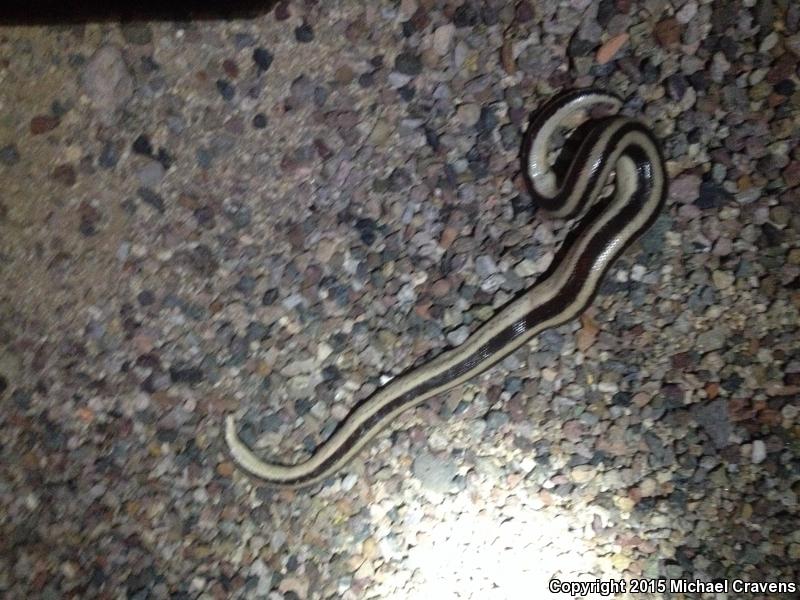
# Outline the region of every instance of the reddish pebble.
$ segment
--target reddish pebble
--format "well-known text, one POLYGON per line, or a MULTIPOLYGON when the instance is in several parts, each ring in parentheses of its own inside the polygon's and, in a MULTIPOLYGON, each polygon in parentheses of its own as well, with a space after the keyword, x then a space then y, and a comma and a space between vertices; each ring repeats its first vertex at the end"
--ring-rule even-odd
POLYGON ((790 188, 800 185, 800 161, 793 161, 784 169, 782 173, 785 185, 790 188))
POLYGON ((792 77, 800 60, 799 58, 789 52, 783 54, 774 62, 772 67, 765 78, 766 82, 773 85, 781 81, 792 77))
POLYGON ((608 63, 612 60, 627 41, 630 36, 626 33, 622 33, 611 38, 602 45, 598 50, 596 56, 596 62, 601 65, 608 63))
POLYGON ((239 70, 238 66, 234 60, 230 59, 225 59, 222 64, 223 70, 229 78, 236 78, 239 74, 239 70))
POLYGON ((451 227, 446 227, 443 231, 440 239, 439 244, 443 249, 447 250, 456 238, 458 233, 458 232, 455 228, 451 227))
POLYGON ((533 19, 534 15, 534 11, 533 7, 530 2, 524 1, 518 4, 516 8, 516 21, 522 23, 527 22, 533 19))
POLYGON ((313 142, 314 147, 320 157, 324 160, 326 160, 332 157, 334 153, 328 146, 321 138, 315 138, 313 142))
POLYGON ((279 3, 275 8, 275 12, 274 12, 276 20, 281 21, 288 19, 291 15, 289 8, 289 1, 285 0, 279 3))
POLYGON ((30 121, 30 132, 34 135, 39 135, 52 130, 57 127, 60 121, 57 117, 46 115, 37 115, 30 121))
POLYGON ((571 420, 566 422, 562 426, 562 432, 568 441, 577 442, 583 438, 585 429, 582 423, 577 420, 571 420))
POLYGON ((654 29, 654 34, 659 43, 664 47, 670 47, 678 44, 680 40, 681 30, 680 23, 674 18, 668 18, 659 22, 654 29))
POLYGON ((52 173, 52 178, 56 181, 67 186, 73 186, 76 182, 76 173, 73 167, 68 164, 62 164, 55 167, 52 173))
POLYGON ((632 0, 616 0, 616 8, 618 13, 625 14, 629 14, 630 10, 631 10, 632 0))
POLYGON ((451 288, 450 282, 446 278, 442 278, 435 282, 432 287, 431 291, 434 297, 441 298, 447 295, 451 288))
POLYGON ((218 465, 216 470, 218 474, 223 477, 229 478, 233 475, 234 467, 233 463, 229 461, 225 461, 218 465))

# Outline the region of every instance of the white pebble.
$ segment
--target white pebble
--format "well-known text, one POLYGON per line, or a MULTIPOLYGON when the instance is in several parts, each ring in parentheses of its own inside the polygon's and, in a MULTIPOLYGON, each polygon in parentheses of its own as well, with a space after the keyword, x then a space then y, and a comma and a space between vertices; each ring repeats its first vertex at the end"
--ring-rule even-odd
POLYGON ((755 440, 752 445, 752 452, 751 459, 753 464, 759 464, 766 459, 766 448, 765 443, 761 440, 755 440))

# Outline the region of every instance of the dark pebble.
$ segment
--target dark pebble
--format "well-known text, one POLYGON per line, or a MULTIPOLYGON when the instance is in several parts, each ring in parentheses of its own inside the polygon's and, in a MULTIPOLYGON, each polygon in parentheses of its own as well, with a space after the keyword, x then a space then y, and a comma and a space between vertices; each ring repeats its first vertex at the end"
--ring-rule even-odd
POLYGON ((759 238, 758 243, 763 247, 776 247, 781 245, 785 239, 782 231, 770 223, 765 223, 762 227, 762 234, 759 238))
POLYGON ((217 89, 222 97, 226 101, 230 101, 234 98, 235 94, 235 87, 231 83, 224 79, 218 79, 216 82, 217 89))
POLYGON ((174 161, 173 157, 163 148, 159 148, 158 152, 156 156, 156 160, 167 170, 171 167, 174 161))
POLYGON ((721 384, 722 388, 732 394, 738 391, 744 381, 745 380, 736 374, 722 380, 721 384))
POLYGON ((340 352, 348 347, 349 340, 347 335, 340 332, 338 332, 331 335, 327 340, 329 344, 335 352, 340 352))
POLYGON ((703 181, 700 185, 699 196, 695 203, 698 208, 703 209, 717 208, 723 206, 730 198, 730 193, 725 190, 721 185, 711 181, 703 181))
POLYGON ((577 32, 571 37, 568 45, 567 50, 569 56, 574 58, 577 57, 589 56, 597 45, 593 42, 580 38, 577 32))
POLYGON ((134 215, 137 211, 137 204, 134 200, 130 198, 125 198, 120 204, 121 208, 129 215, 134 215))
POLYGON ((226 217, 237 229, 244 228, 250 224, 252 217, 252 212, 248 206, 240 202, 233 201, 223 207, 223 212, 226 217))
POLYGON ((79 53, 70 53, 67 58, 67 62, 70 67, 77 69, 85 65, 87 61, 86 57, 79 53))
POLYGON ((209 277, 215 273, 219 265, 214 257, 211 249, 206 244, 199 244, 189 255, 189 264, 196 272, 202 276, 209 277))
POLYGON ((238 336, 234 336, 229 345, 230 358, 226 363, 231 366, 241 365, 245 362, 249 354, 249 343, 244 337, 238 336))
POLYGON ((51 112, 57 117, 61 117, 67 114, 71 107, 71 103, 64 104, 56 98, 51 104, 51 112))
POLYGON ((173 443, 176 441, 178 434, 177 430, 170 428, 159 428, 156 432, 156 438, 159 442, 166 443, 173 443))
POLYGON ((601 65, 597 64, 593 65, 590 70, 590 74, 596 77, 605 77, 609 76, 613 73, 616 68, 616 65, 614 61, 612 61, 601 65))
POLYGON ((248 295, 252 293, 256 286, 256 280, 253 276, 245 274, 241 276, 235 286, 236 290, 244 295, 248 295))
POLYGON ((784 79, 775 84, 774 91, 778 94, 786 97, 791 96, 795 92, 796 88, 796 84, 790 79, 784 79))
POLYGON ((281 21, 287 20, 291 16, 291 12, 289 6, 289 0, 283 0, 279 2, 275 8, 274 13, 276 20, 281 21))
POLYGON ((475 126, 476 130, 482 135, 491 133, 497 125, 498 121, 492 108, 488 107, 483 107, 481 110, 479 119, 475 126))
POLYGON ((19 152, 14 144, 9 144, 0 148, 0 164, 7 166, 12 166, 18 163, 20 159, 19 152))
POLYGON ((683 405, 684 391, 678 384, 664 384, 661 389, 661 393, 660 397, 665 407, 671 410, 680 409, 683 405))
POLYGON ((475 7, 472 2, 466 2, 456 8, 456 9, 453 15, 453 23, 457 28, 472 27, 478 23, 479 15, 475 7))
POLYGON ((147 74, 151 74, 161 69, 161 66, 154 60, 152 56, 143 56, 140 61, 143 72, 147 74))
POLYGON ((206 205, 194 209, 194 216, 200 226, 209 229, 215 227, 214 211, 210 206, 206 205))
POLYGON ((360 75, 358 79, 359 85, 363 88, 368 88, 374 85, 375 79, 373 72, 367 72, 360 75))
POLYGON ((666 91, 670 98, 676 101, 680 101, 686 92, 688 85, 687 79, 681 74, 677 73, 667 78, 666 83, 666 91))
POLYGON ((254 37, 250 34, 245 32, 238 32, 234 34, 234 44, 237 50, 241 50, 245 48, 253 46, 256 42, 254 37))
POLYGON ((468 151, 466 156, 470 170, 476 179, 480 179, 489 175, 489 157, 483 152, 476 145, 468 151))
POLYGON ((194 367, 172 366, 169 370, 171 381, 174 383, 196 384, 202 382, 204 378, 203 371, 198 367, 194 367))
POLYGON ((274 55, 266 49, 262 47, 258 47, 253 52, 252 57, 259 70, 263 72, 267 71, 270 67, 274 59, 274 55))
POLYGON ((532 20, 534 16, 534 11, 533 7, 529 1, 525 0, 518 3, 515 11, 516 21, 520 23, 524 23, 532 20))
POLYGON ((116 144, 108 140, 104 145, 102 150, 98 159, 98 164, 105 169, 110 169, 116 166, 119 159, 119 153, 116 144))
POLYGON ((413 182, 411 176, 406 169, 399 167, 393 170, 388 179, 388 190, 395 192, 399 192, 408 189, 413 182))
POLYGON ((330 93, 327 87, 321 85, 317 85, 314 89, 313 94, 313 101, 316 107, 321 108, 325 103, 330 93))
POLYGON ((395 70, 405 75, 414 76, 418 75, 422 69, 422 63, 419 56, 410 52, 402 52, 395 58, 395 70))
POLYGON ((196 160, 199 167, 203 169, 207 169, 210 168, 213 162, 214 156, 211 150, 206 148, 201 147, 196 150, 196 160))
POLYGON ((137 299, 141 306, 147 306, 152 305, 155 301, 155 297, 154 293, 150 290, 143 290, 138 294, 137 299))
POLYGON ((148 136, 144 134, 140 134, 134 141, 132 145, 132 149, 135 153, 148 156, 152 156, 153 152, 153 148, 150 141, 148 136))
POLYGON ((365 245, 369 246, 376 240, 376 224, 374 220, 369 218, 361 218, 356 222, 355 227, 359 234, 362 241, 365 245))
POLYGON ((536 211, 533 203, 527 196, 517 195, 511 201, 513 212, 515 217, 521 215, 523 215, 527 213, 531 215, 536 211))
POLYGON ((642 82, 648 84, 656 83, 660 77, 660 66, 648 58, 648 59, 643 60, 640 66, 640 70, 642 74, 642 82))
POLYGON ((15 389, 11 395, 11 399, 18 408, 22 410, 25 410, 30 407, 30 402, 32 397, 31 393, 20 389, 15 389))
POLYGON ((599 0, 596 19, 599 25, 604 29, 607 27, 611 19, 616 13, 616 0, 599 0))
POLYGON ((401 98, 402 99, 407 102, 411 101, 414 97, 416 91, 414 87, 408 84, 398 88, 398 92, 401 98))
POLYGON ((294 406, 296 414, 300 416, 307 414, 313 406, 313 401, 307 398, 302 398, 295 401, 294 406))
POLYGON ((278 289, 273 288, 264 292, 262 299, 262 305, 266 306, 274 304, 278 297, 279 293, 278 289))
POLYGON ((246 338, 248 342, 258 342, 264 340, 269 335, 271 328, 259 322, 254 321, 248 324, 246 332, 246 338))
POLYGON ((342 379, 341 373, 335 365, 329 365, 324 367, 321 372, 322 380, 326 382, 334 381, 338 381, 342 379))
POLYGON ((705 92, 709 88, 710 84, 708 76, 706 72, 701 70, 692 74, 688 77, 688 81, 696 91, 701 92, 705 92))
POLYGON ((481 9, 481 17, 482 21, 486 26, 490 27, 497 24, 499 21, 499 11, 498 7, 492 5, 486 4, 481 9))
POLYGON ((267 125, 268 121, 266 116, 262 113, 258 113, 253 117, 252 124, 254 128, 259 129, 264 129, 267 125))
POLYGON ((429 127, 425 127, 424 129, 426 140, 428 144, 434 152, 438 151, 440 144, 440 140, 438 135, 436 131, 429 127))
POLYGON ((630 406, 632 397, 631 393, 623 391, 619 391, 612 398, 612 404, 616 406, 620 406, 625 407, 630 406))
POLYGON ((314 38, 314 34, 313 29, 310 24, 304 21, 302 25, 298 26, 294 31, 296 40, 301 43, 307 43, 311 42, 314 38))
POLYGON ((165 211, 165 204, 162 197, 149 188, 142 187, 138 189, 138 195, 143 201, 162 213, 165 211))
POLYGON ((321 138, 315 138, 313 142, 313 146, 317 153, 323 160, 327 160, 335 154, 321 138))

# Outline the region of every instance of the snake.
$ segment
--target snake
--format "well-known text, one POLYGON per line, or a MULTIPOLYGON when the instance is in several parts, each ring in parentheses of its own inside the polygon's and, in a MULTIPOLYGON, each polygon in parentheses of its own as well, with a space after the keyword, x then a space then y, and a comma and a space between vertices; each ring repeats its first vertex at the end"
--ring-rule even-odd
MULTIPOLYGON (((665 202, 667 186, 664 159, 656 136, 642 121, 619 114, 625 103, 617 95, 600 89, 586 88, 559 92, 532 114, 522 145, 522 174, 533 204, 556 219, 573 219, 573 224, 549 268, 532 286, 508 302, 459 345, 445 350, 428 362, 395 377, 354 407, 327 440, 318 445, 309 459, 296 464, 277 464, 263 461, 240 439, 232 413, 225 420, 225 438, 232 460, 245 472, 272 486, 296 488, 328 481, 383 430, 409 409, 480 374, 543 331, 575 319, 590 305, 605 275, 624 250, 653 224, 665 202), (579 143, 573 147, 571 160, 556 173, 558 161, 551 165, 555 135, 581 119, 579 143), (598 116, 600 106, 606 107, 605 116, 598 116)), ((565 143, 557 157, 568 154, 565 143)))

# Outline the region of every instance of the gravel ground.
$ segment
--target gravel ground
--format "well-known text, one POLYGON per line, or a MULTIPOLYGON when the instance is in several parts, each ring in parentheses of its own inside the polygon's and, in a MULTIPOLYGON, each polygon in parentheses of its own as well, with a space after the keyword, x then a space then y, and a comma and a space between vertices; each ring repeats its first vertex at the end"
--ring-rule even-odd
MULTIPOLYGON (((270 13, 248 20, 0 28, 0 593, 9 598, 320 598, 543 598, 549 579, 667 578, 800 582, 800 336, 800 32, 800 4, 786 0, 715 2, 690 0, 393 1, 280 2, 270 13), (530 112, 559 89, 589 85, 611 89, 626 98, 625 112, 645 119, 663 141, 671 183, 668 205, 652 231, 617 263, 593 305, 579 320, 539 336, 486 374, 408 413, 337 478, 308 490, 276 491, 241 474, 227 456, 220 429, 225 413, 236 412, 244 439, 266 457, 300 459, 330 432, 350 407, 391 376, 460 341, 547 268, 568 224, 545 219, 531 206, 519 173, 519 144, 530 112)), ((793 596, 733 593, 715 598, 793 596)))

